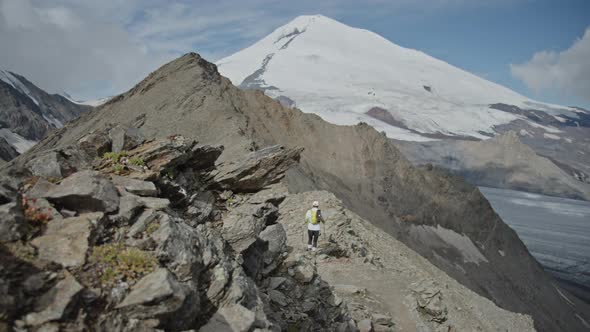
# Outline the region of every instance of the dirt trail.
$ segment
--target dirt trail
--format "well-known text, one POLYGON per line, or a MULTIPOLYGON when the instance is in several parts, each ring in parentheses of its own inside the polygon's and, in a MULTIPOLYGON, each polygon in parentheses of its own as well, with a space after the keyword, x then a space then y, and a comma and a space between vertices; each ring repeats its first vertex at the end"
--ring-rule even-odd
POLYGON ((460 331, 534 331, 532 319, 528 316, 503 310, 484 298, 466 288, 399 241, 343 207, 341 202, 330 193, 321 191, 289 195, 280 207, 281 215, 279 219, 287 231, 287 243, 294 255, 314 256, 318 274, 334 287, 334 291, 347 304, 354 320, 372 319, 374 324, 377 316, 383 315, 391 318, 395 326, 391 330, 381 325, 376 331, 430 332, 455 330, 460 331), (303 219, 306 211, 314 200, 319 200, 322 213, 327 220, 320 237, 319 250, 313 253, 306 251, 305 225, 303 219))

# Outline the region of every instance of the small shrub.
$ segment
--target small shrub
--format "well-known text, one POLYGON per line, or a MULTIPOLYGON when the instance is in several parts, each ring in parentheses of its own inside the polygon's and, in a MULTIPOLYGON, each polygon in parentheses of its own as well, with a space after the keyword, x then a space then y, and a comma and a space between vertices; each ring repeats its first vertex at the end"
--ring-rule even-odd
POLYGON ((133 247, 126 247, 121 244, 106 244, 94 248, 90 261, 98 265, 100 272, 103 285, 112 285, 119 280, 126 281, 134 281, 151 272, 158 266, 157 260, 152 253, 141 250, 133 247))
POLYGON ((34 207, 36 200, 34 199, 29 200, 27 197, 23 196, 22 200, 22 204, 24 212, 25 219, 35 226, 41 226, 47 224, 52 218, 51 214, 47 211, 48 212, 44 212, 41 208, 34 207))
POLYGON ((112 171, 117 174, 121 174, 125 169, 125 166, 121 164, 118 163, 114 165, 113 164, 112 171))
POLYGON ((140 157, 133 157, 129 159, 129 164, 139 166, 145 166, 145 161, 140 157))
POLYGON ((127 152, 126 151, 122 151, 120 152, 107 152, 103 155, 103 159, 106 159, 111 160, 112 163, 116 164, 120 162, 122 158, 127 156, 127 152))

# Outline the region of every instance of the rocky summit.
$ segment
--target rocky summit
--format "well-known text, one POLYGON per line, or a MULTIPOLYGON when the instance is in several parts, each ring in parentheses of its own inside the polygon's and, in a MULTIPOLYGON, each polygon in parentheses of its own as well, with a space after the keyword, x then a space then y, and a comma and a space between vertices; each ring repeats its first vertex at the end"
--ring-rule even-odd
POLYGON ((126 331, 160 330, 247 331, 281 330, 390 331, 581 331, 589 328, 589 307, 558 286, 531 256, 515 233, 498 217, 478 189, 436 168, 417 169, 411 165, 388 138, 364 123, 356 126, 334 126, 316 116, 285 107, 258 91, 241 91, 218 73, 216 67, 192 52, 161 67, 127 92, 57 130, 26 153, 2 167, 0 191, 3 268, 0 272, 2 328, 18 330, 44 329, 126 331), (313 200, 320 200, 327 220, 318 252, 305 252, 303 216, 313 200))

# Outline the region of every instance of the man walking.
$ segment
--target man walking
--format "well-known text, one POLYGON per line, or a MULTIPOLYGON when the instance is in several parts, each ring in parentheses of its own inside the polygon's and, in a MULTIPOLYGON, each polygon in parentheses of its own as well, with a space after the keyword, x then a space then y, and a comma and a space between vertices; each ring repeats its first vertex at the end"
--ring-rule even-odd
POLYGON ((319 202, 314 200, 312 209, 308 210, 306 214, 305 220, 307 225, 308 233, 308 241, 307 250, 317 251, 317 244, 318 238, 320 234, 320 223, 324 223, 325 221, 322 216, 319 207, 319 202))

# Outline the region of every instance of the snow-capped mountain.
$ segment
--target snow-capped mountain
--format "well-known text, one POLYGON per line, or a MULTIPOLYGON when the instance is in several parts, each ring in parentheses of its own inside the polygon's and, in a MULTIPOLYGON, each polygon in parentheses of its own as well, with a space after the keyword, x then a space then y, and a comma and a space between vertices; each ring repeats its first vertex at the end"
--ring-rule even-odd
MULTIPOLYGON (((220 72, 235 84, 245 88, 263 89, 268 96, 293 101, 295 106, 306 112, 312 112, 333 123, 349 125, 364 121, 385 132, 392 138, 414 141, 432 140, 438 136, 468 136, 484 139, 495 134, 494 127, 517 120, 530 121, 525 116, 491 108, 490 105, 499 103, 517 106, 521 109, 540 109, 554 115, 564 114, 575 117, 575 109, 536 102, 509 89, 481 78, 416 50, 401 47, 370 31, 350 27, 322 15, 298 17, 251 46, 217 62, 220 72)), ((547 132, 551 133, 552 128, 546 128, 547 132)))
MULTIPOLYGON (((50 94, 39 88, 22 76, 9 71, 0 70, 0 141, 5 146, 10 146, 19 153, 23 153, 47 135, 50 130, 63 127, 65 123, 77 117, 83 112, 90 110, 89 106, 74 103, 64 96, 57 94, 50 94)), ((9 160, 14 157, 13 153, 1 153, 0 159, 9 160)), ((1 151, 9 151, 7 148, 1 151)))
MULTIPOLYGON (((491 174, 498 187, 520 189, 586 199, 590 197, 590 113, 579 108, 554 105, 535 101, 498 84, 488 81, 417 50, 401 47, 370 31, 351 27, 321 15, 297 17, 251 46, 216 62, 220 72, 241 88, 261 90, 285 105, 298 108, 305 112, 314 113, 335 124, 352 125, 364 121, 398 142, 413 163, 421 166, 425 161, 449 169, 449 162, 462 175, 480 174, 475 178, 486 179, 491 174), (537 168, 529 177, 531 182, 521 183, 522 176, 514 176, 513 158, 525 158, 508 152, 524 150, 519 144, 525 144, 541 157, 554 165, 550 173, 537 168), (507 154, 490 161, 477 156, 488 155, 492 151, 482 151, 477 155, 468 155, 476 149, 466 149, 462 141, 485 140, 510 131, 516 132, 518 139, 510 140, 514 146, 501 146, 507 154), (470 166, 469 160, 477 160, 477 170, 470 166), (552 178, 559 173, 559 179, 552 178)), ((523 164, 535 164, 536 157, 529 154, 530 159, 517 161, 523 164)), ((477 147, 488 148, 494 144, 476 144, 477 147)), ((479 185, 490 184, 484 181, 474 181, 479 185)))

